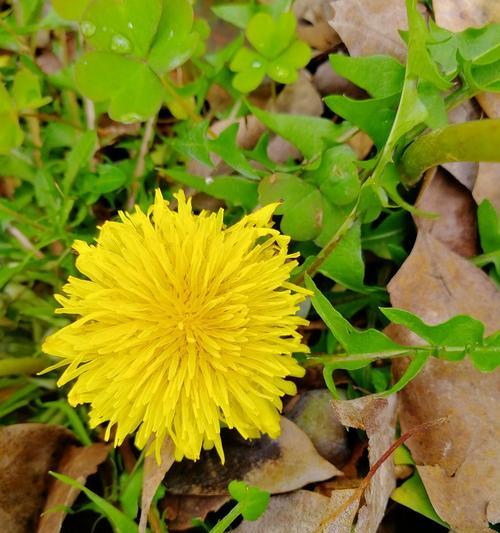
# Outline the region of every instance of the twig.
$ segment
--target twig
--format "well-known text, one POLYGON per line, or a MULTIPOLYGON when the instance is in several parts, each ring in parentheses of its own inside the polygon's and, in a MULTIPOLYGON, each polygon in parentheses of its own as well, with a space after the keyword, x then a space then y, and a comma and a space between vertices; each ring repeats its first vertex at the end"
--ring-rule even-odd
POLYGON ((364 492, 372 479, 378 470, 397 448, 417 433, 447 421, 447 417, 443 417, 416 426, 412 428, 397 439, 381 456, 370 469, 367 475, 350 498, 349 498, 332 513, 322 520, 321 524, 314 533, 321 533, 324 529, 341 515, 345 510, 349 508, 351 504, 361 499, 364 492))
POLYGON ((17 240, 20 245, 26 250, 33 253, 38 259, 43 259, 44 255, 41 251, 36 249, 29 239, 19 229, 13 226, 9 223, 7 223, 6 228, 13 238, 17 240))
POLYGON ((134 207, 139 186, 139 178, 144 174, 145 168, 145 159, 150 147, 154 135, 156 116, 154 116, 146 122, 145 128, 139 153, 133 175, 129 198, 128 198, 126 206, 127 210, 131 210, 134 207))

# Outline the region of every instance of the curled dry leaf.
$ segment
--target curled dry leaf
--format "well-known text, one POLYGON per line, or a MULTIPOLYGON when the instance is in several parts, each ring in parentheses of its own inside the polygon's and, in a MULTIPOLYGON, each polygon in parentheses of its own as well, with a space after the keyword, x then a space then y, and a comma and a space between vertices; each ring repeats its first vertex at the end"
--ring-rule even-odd
MULTIPOLYGON (((109 446, 102 443, 96 443, 86 447, 68 446, 55 471, 68 476, 84 484, 87 478, 96 472, 99 465, 104 462, 109 452, 109 446)), ((61 529, 65 516, 65 511, 50 511, 58 506, 71 507, 76 500, 80 491, 73 487, 58 480, 52 479, 50 485, 49 490, 43 513, 38 526, 37 533, 58 533, 61 529)))
POLYGON ((439 214, 439 218, 415 217, 415 221, 418 228, 427 232, 457 253, 465 257, 472 257, 478 254, 476 212, 476 205, 470 191, 460 183, 438 168, 429 170, 426 174, 416 205, 422 211, 439 214))
MULTIPOLYGON (((338 415, 341 422, 346 426, 365 430, 368 438, 369 463, 372 467, 393 443, 395 434, 396 412, 396 396, 392 395, 387 398, 382 398, 374 396, 370 396, 348 401, 334 401, 333 406, 338 415)), ((383 463, 374 476, 365 494, 365 505, 360 508, 355 529, 356 533, 376 533, 383 518, 386 506, 390 496, 395 487, 395 475, 393 462, 389 460, 383 463)))
MULTIPOLYGON (((288 494, 271 497, 268 508, 262 517, 254 522, 243 522, 235 531, 239 533, 315 533, 320 525, 322 519, 325 514, 330 513, 343 504, 352 494, 353 490, 348 489, 334 491, 331 498, 309 491, 301 490, 288 494)), ((323 531, 327 533, 350 533, 357 506, 353 504, 323 531)))
POLYGON ((147 455, 144 464, 143 483, 142 487, 141 506, 141 512, 139 528, 139 533, 144 533, 146 529, 148 513, 155 494, 160 484, 163 480, 166 474, 174 462, 174 454, 175 448, 171 438, 166 438, 162 445, 161 451, 160 464, 158 464, 157 459, 154 454, 147 455))
POLYGON ((272 440, 265 436, 252 442, 242 441, 225 442, 226 463, 221 466, 219 457, 211 451, 204 453, 199 462, 185 461, 175 464, 166 477, 166 484, 170 492, 178 495, 187 494, 191 495, 220 496, 227 494, 227 485, 234 479, 241 480, 273 494, 291 491, 302 487, 310 483, 324 480, 343 474, 330 463, 321 457, 308 437, 299 427, 283 417, 281 423, 282 432, 279 439, 272 440))
MULTIPOLYGON (((432 503, 439 516, 458 533, 489 533, 487 512, 492 516, 496 516, 500 499, 500 452, 498 446, 500 438, 500 413, 498 409, 498 392, 500 388, 500 372, 480 373, 466 360, 457 363, 431 359, 422 372, 400 394, 400 419, 402 431, 435 418, 448 417, 448 423, 416 435, 408 444, 432 503)), ((480 270, 425 232, 420 231, 411 254, 389 285, 392 305, 413 312, 429 323, 439 323, 457 314, 468 314, 485 323, 488 334, 500 327, 499 315, 500 295, 491 280, 480 270)), ((403 328, 391 326, 389 330, 393 338, 406 344, 419 343, 419 339, 403 328)), ((397 377, 402 374, 407 363, 398 360, 394 368, 397 377)))
POLYGON ((403 61, 406 57, 406 47, 397 30, 407 29, 407 20, 404 0, 393 0, 389 2, 385 0, 332 0, 332 5, 334 12, 334 17, 329 23, 340 36, 351 56, 360 56, 376 54, 389 54, 403 61))
POLYGON ((0 429, 0 530, 10 533, 32 533, 36 529, 43 506, 50 479, 48 472, 56 467, 67 445, 74 440, 72 433, 62 426, 43 424, 16 424, 0 429))
POLYGON ((488 117, 493 118, 500 118, 500 94, 496 93, 481 93, 476 96, 476 99, 479 104, 488 117))

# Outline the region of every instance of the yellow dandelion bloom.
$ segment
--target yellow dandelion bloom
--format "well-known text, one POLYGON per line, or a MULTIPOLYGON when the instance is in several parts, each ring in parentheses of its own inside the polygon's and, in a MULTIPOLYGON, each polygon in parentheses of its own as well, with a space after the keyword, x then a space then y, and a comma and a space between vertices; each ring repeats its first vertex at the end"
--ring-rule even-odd
POLYGON ((255 438, 264 433, 276 438, 280 432, 279 411, 282 407, 281 396, 296 393, 296 386, 285 377, 304 375, 304 370, 291 355, 295 352, 306 351, 296 327, 308 322, 295 313, 309 291, 288 282, 296 255, 287 253, 289 238, 272 228, 271 217, 277 205, 270 205, 244 218, 232 227, 224 227, 223 212, 193 214, 191 205, 182 192, 177 194, 178 210, 173 212, 158 190, 154 204, 145 215, 138 207, 133 214, 120 214, 121 222, 105 222, 94 246, 78 241, 73 245, 78 255, 76 266, 87 279, 70 278, 57 299, 62 307, 56 312, 78 316, 75 321, 49 337, 43 346, 44 352, 64 359, 54 367, 68 365, 58 382, 60 386, 76 379, 68 396, 71 404, 89 403, 91 428, 107 421, 106 439, 115 425, 115 445, 119 445, 127 435, 136 432, 136 444, 141 449, 151 442, 158 456, 162 441, 170 436, 175 446, 176 459, 198 459, 202 447, 209 449, 215 446, 223 461, 224 457, 220 435, 221 426, 233 427, 245 438, 255 438))

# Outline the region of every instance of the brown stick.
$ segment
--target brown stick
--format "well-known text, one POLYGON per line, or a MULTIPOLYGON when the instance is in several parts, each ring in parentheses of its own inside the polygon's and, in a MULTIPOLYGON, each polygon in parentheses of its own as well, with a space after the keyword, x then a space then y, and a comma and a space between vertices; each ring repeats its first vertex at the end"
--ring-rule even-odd
POLYGON ((392 454, 396 449, 410 438, 420 431, 428 429, 433 426, 444 422, 448 419, 444 417, 415 426, 398 438, 381 456, 370 469, 367 475, 363 480, 352 496, 348 499, 332 513, 322 520, 321 524, 314 533, 321 533, 325 527, 332 523, 335 520, 354 502, 360 500, 364 492, 372 479, 378 470, 382 465, 392 454))

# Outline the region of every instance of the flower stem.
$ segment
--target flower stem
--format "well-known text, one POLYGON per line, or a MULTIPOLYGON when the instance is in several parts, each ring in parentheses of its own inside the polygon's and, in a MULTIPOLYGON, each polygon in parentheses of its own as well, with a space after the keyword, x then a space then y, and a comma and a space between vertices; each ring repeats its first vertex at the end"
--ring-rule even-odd
POLYGON ((224 533, 231 524, 238 518, 241 513, 241 508, 239 502, 232 510, 213 527, 210 531, 210 533, 224 533))
POLYGON ((46 368, 51 363, 47 358, 37 357, 13 357, 0 360, 0 376, 6 376, 18 374, 29 375, 35 374, 46 368))

